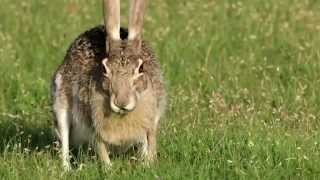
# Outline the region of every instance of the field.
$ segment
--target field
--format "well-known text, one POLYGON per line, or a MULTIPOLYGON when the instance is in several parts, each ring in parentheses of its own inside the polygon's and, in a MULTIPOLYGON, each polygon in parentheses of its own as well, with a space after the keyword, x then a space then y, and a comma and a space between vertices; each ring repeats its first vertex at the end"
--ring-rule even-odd
MULTIPOLYGON (((54 71, 61 62, 70 43, 82 32, 102 22, 102 10, 100 1, 78 0, 56 0, 52 1, 26 0, 20 1, 0 0, 0 175, 0 179, 245 179, 316 179, 320 178, 320 42, 320 0, 270 0, 266 1, 254 0, 150 0, 144 28, 144 38, 151 42, 163 69, 168 91, 168 107, 165 116, 162 120, 158 138, 158 161, 149 168, 137 163, 128 155, 112 158, 113 164, 112 169, 105 171, 98 162, 95 155, 85 150, 78 152, 74 162, 75 168, 70 173, 63 172, 52 132, 52 116, 49 94, 51 77, 54 71)), ((122 12, 127 12, 127 1, 122 1, 122 12)), ((123 26, 127 25, 127 16, 123 15, 123 26)))

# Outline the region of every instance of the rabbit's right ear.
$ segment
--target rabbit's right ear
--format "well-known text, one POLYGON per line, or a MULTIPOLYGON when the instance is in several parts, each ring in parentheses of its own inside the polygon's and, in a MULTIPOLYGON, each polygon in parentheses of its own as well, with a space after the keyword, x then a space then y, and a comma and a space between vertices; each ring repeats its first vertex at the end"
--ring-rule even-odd
POLYGON ((128 38, 130 44, 131 42, 131 46, 133 46, 135 52, 139 52, 141 48, 141 39, 143 27, 143 21, 146 7, 147 1, 148 0, 130 0, 129 17, 129 24, 128 29, 129 33, 128 38))
POLYGON ((103 0, 104 20, 107 35, 106 40, 107 38, 106 45, 106 52, 109 53, 113 50, 111 49, 116 49, 118 48, 113 46, 119 46, 120 36, 120 0, 103 0))
POLYGON ((103 59, 102 63, 104 67, 106 72, 105 75, 105 76, 110 77, 111 73, 111 71, 107 64, 108 60, 108 58, 104 58, 106 59, 103 59))

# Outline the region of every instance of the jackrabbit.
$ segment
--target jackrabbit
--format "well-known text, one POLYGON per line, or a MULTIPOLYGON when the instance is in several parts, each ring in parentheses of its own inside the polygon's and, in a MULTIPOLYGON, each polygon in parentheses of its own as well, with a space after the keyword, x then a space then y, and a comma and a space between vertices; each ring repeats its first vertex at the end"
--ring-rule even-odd
POLYGON ((107 165, 111 165, 109 157, 110 145, 127 146, 141 144, 141 157, 148 162, 153 160, 156 156, 156 133, 159 120, 164 111, 166 102, 165 98, 166 94, 160 68, 152 50, 145 41, 141 40, 142 16, 136 15, 137 8, 141 8, 141 1, 131 4, 129 22, 129 32, 124 29, 120 29, 120 21, 119 4, 115 7, 110 3, 119 1, 105 0, 105 8, 110 9, 106 15, 106 27, 98 26, 81 34, 71 45, 62 63, 58 68, 53 77, 52 90, 53 108, 55 116, 55 129, 62 146, 61 148, 63 164, 66 169, 70 169, 69 154, 69 144, 76 145, 94 142, 96 146, 96 151, 102 161, 107 165))

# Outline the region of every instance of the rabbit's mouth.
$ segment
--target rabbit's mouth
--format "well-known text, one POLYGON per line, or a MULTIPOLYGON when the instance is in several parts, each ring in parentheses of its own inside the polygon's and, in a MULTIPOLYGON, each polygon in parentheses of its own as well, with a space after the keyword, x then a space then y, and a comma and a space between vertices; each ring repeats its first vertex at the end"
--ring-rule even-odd
POLYGON ((127 101, 121 102, 120 100, 120 102, 113 96, 111 96, 110 103, 111 108, 115 113, 124 114, 125 114, 134 110, 136 106, 136 98, 134 97, 130 97, 127 101))

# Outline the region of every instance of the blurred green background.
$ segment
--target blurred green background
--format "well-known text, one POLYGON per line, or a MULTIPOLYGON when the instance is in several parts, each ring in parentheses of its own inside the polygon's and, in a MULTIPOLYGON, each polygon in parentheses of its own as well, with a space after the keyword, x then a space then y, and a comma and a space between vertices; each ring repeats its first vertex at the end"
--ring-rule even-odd
MULTIPOLYGON (((168 106, 166 114, 161 123, 158 143, 159 159, 152 167, 147 168, 131 160, 129 155, 113 158, 114 165, 111 170, 104 171, 93 154, 83 151, 75 160, 75 169, 69 173, 63 173, 52 133, 52 117, 49 95, 52 74, 61 62, 70 43, 82 32, 102 23, 102 2, 85 0, 57 0, 51 1, 29 0, 0 0, 0 155, 0 179, 174 179, 320 179, 319 111, 320 107, 320 0, 193 0, 150 0, 144 26, 144 38, 151 43, 162 66, 167 85, 168 94, 168 106)), ((126 27, 127 19, 128 1, 122 0, 122 25, 126 27)))

